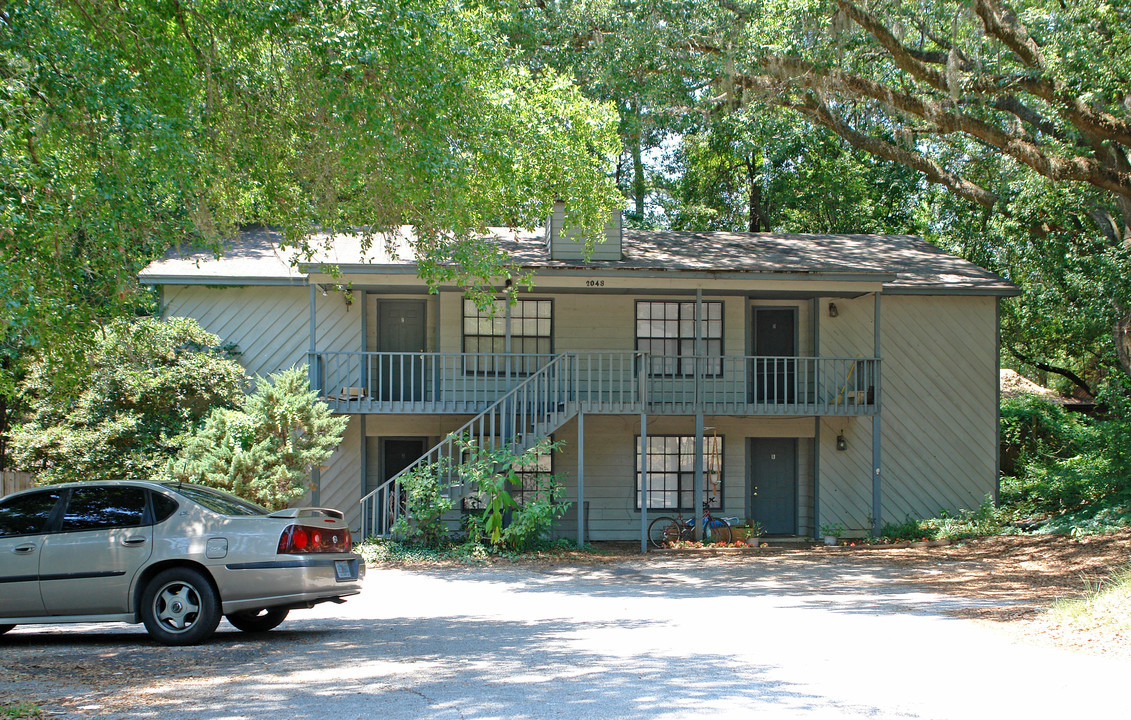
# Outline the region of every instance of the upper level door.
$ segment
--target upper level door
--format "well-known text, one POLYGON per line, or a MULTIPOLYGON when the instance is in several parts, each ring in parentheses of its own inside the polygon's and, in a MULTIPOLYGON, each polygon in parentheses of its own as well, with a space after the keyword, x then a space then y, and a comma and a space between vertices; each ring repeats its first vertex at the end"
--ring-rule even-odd
POLYGON ((796 396, 796 362, 794 358, 797 353, 797 310, 793 308, 754 308, 753 313, 753 353, 757 358, 754 369, 755 374, 754 383, 757 403, 793 403, 796 396))
POLYGON ((400 354, 389 356, 378 356, 378 366, 371 376, 378 380, 380 386, 371 389, 376 399, 386 401, 422 400, 427 366, 424 358, 414 354, 424 353, 426 346, 426 302, 418 300, 383 300, 378 302, 377 319, 377 347, 379 352, 400 354))

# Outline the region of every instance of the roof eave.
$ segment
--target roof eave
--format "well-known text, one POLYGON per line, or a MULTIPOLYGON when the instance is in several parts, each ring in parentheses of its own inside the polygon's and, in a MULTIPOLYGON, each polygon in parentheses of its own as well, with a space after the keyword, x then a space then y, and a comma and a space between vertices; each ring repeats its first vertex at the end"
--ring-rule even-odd
POLYGON ((150 275, 140 274, 137 281, 142 285, 194 285, 217 286, 304 286, 308 284, 306 276, 286 277, 254 276, 215 276, 154 274, 150 275))

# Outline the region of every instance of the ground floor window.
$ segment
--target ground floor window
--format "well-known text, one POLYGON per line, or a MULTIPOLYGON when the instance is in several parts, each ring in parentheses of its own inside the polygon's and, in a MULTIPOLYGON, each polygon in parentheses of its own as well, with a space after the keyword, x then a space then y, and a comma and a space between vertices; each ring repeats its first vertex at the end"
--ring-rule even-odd
MULTIPOLYGON (((509 490, 512 496, 519 506, 524 506, 528 503, 542 497, 545 493, 549 478, 552 474, 552 455, 548 453, 543 453, 536 456, 531 463, 524 465, 516 464, 513 469, 520 483, 509 490)), ((554 498, 549 498, 552 502, 554 498)))
MULTIPOLYGON (((548 478, 552 475, 553 468, 552 457, 551 453, 539 453, 530 464, 516 464, 512 467, 519 482, 507 488, 513 498, 520 507, 540 497, 545 490, 548 478)), ((485 499, 476 493, 465 497, 463 501, 463 510, 482 510, 485 506, 485 499)))
MULTIPOLYGON (((636 509, 640 508, 642 461, 647 463, 649 489, 648 494, 648 510, 677 510, 683 512, 693 512, 695 508, 692 501, 694 489, 695 467, 695 435, 649 435, 647 441, 646 458, 641 458, 639 436, 635 438, 636 456, 636 482, 635 499, 636 509)), ((721 510, 723 489, 722 464, 722 437, 705 436, 703 440, 702 464, 704 475, 704 489, 703 500, 708 502, 711 510, 721 510)))

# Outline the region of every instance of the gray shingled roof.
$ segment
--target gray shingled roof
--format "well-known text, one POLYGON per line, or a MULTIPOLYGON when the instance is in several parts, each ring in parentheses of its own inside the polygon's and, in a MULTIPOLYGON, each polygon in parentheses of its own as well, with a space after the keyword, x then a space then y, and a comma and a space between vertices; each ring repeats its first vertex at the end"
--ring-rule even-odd
MULTIPOLYGON (((894 235, 819 235, 772 233, 689 232, 625 230, 621 261, 577 261, 551 260, 541 231, 516 231, 493 229, 499 247, 519 265, 531 268, 562 269, 572 268, 643 271, 816 274, 852 274, 889 276, 884 288, 908 292, 971 292, 981 294, 1015 294, 1016 287, 992 273, 914 237, 894 235)), ((358 235, 315 235, 310 242, 315 251, 311 258, 298 258, 295 250, 279 250, 279 233, 261 228, 243 232, 218 259, 209 253, 170 254, 146 267, 139 276, 142 283, 165 284, 242 282, 246 284, 299 284, 316 263, 335 263, 348 273, 409 268, 413 261, 407 242, 409 230, 404 228, 386 244, 379 241, 363 253, 358 235)))

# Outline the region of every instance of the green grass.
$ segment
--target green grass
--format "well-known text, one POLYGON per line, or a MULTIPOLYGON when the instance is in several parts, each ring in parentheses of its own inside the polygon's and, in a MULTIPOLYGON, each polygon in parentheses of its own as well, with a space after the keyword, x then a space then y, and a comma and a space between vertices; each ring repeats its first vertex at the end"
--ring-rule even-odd
POLYGON ((4 704, 0 705, 0 718, 37 718, 43 716, 40 707, 32 703, 22 702, 18 702, 13 704, 4 704))
POLYGON ((1126 633, 1131 632, 1131 565, 1113 573, 1109 580, 1090 586, 1088 594, 1083 598, 1057 601, 1053 604, 1051 611, 1053 618, 1070 625, 1092 630, 1097 629, 1105 629, 1126 633))

